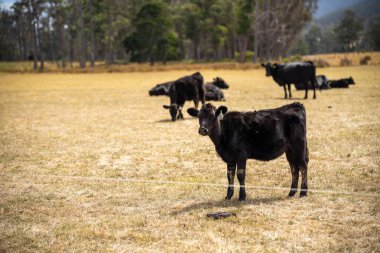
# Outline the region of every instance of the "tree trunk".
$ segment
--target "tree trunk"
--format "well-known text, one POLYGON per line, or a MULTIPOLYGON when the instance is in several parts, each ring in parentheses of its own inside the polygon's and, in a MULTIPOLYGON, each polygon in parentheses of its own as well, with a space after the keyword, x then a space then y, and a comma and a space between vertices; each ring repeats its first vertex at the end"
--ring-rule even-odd
POLYGON ((86 40, 84 28, 83 5, 82 0, 79 0, 79 3, 77 4, 78 12, 78 29, 79 43, 79 47, 80 53, 79 51, 80 63, 80 68, 85 69, 86 67, 86 40))
POLYGON ((32 32, 33 42, 33 66, 34 70, 37 70, 38 68, 37 58, 38 52, 38 47, 36 29, 36 23, 34 19, 34 1, 30 2, 28 2, 28 5, 27 5, 30 23, 30 28, 32 32), (33 12, 32 10, 33 7, 33 12))
POLYGON ((265 27, 265 36, 266 34, 265 52, 266 60, 270 62, 272 57, 271 56, 271 49, 270 42, 271 44, 270 35, 271 31, 269 31, 270 27, 269 23, 270 21, 270 14, 269 16, 270 8, 270 0, 267 0, 265 3, 265 12, 268 13, 268 17, 266 18, 265 27))
POLYGON ((254 24, 254 49, 253 62, 257 64, 259 52, 259 39, 258 35, 259 23, 258 25, 259 19, 258 20, 259 11, 259 0, 255 0, 255 6, 254 15, 255 19, 254 24))
POLYGON ((112 15, 112 6, 109 6, 107 21, 108 19, 108 35, 106 56, 107 58, 107 64, 112 65, 113 63, 113 53, 114 55, 113 49, 114 45, 113 44, 113 35, 112 22, 113 24, 112 15))
POLYGON ((90 20, 90 43, 91 51, 90 53, 91 67, 94 67, 95 65, 95 43, 94 28, 93 19, 94 15, 93 10, 93 0, 89 0, 89 4, 90 20))
POLYGON ((247 50, 248 42, 248 36, 246 35, 240 35, 239 38, 239 51, 240 53, 239 58, 239 62, 241 63, 245 62, 245 54, 247 50))

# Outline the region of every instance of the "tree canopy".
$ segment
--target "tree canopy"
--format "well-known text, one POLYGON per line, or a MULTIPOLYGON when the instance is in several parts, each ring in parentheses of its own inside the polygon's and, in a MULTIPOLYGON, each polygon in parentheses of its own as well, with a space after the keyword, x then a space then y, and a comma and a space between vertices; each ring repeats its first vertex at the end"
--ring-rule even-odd
POLYGON ((336 28, 327 32, 313 26, 303 37, 301 32, 310 21, 317 6, 317 0, 290 0, 286 1, 258 0, 128 0, 17 0, 9 10, 5 9, 0 10, 0 60, 32 60, 36 69, 43 70, 44 61, 55 61, 59 67, 65 68, 77 61, 82 68, 95 65, 95 61, 103 61, 107 64, 137 62, 149 62, 153 64, 158 61, 165 63, 171 60, 204 61, 235 60, 240 62, 249 61, 268 61, 274 59, 280 59, 298 51, 304 53, 320 53, 333 50, 350 51, 359 49, 365 35, 369 39, 368 48, 378 48, 378 21, 373 22, 371 33, 364 33, 360 20, 348 11, 336 28))

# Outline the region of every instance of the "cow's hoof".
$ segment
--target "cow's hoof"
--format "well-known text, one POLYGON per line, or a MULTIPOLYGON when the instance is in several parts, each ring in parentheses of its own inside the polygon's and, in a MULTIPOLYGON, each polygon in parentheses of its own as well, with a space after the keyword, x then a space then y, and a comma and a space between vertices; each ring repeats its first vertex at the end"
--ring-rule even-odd
POLYGON ((290 198, 294 197, 297 191, 290 191, 288 195, 288 198, 290 198))
POLYGON ((300 194, 300 198, 307 197, 307 192, 301 192, 300 194))
POLYGON ((246 199, 246 194, 240 194, 239 197, 239 199, 237 200, 241 201, 245 201, 246 199))
POLYGON ((232 196, 227 196, 226 195, 225 200, 231 200, 232 196))

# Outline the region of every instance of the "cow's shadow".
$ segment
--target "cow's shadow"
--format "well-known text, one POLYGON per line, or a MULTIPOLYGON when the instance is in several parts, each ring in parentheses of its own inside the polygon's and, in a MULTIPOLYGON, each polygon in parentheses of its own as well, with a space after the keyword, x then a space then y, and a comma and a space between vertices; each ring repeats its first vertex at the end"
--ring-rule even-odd
POLYGON ((306 100, 307 99, 297 97, 287 98, 285 99, 284 97, 281 97, 277 98, 274 99, 278 100, 287 100, 291 101, 294 100, 298 101, 302 100, 306 100))
POLYGON ((196 119, 197 118, 183 118, 185 119, 181 119, 174 121, 173 121, 170 119, 163 119, 155 121, 157 123, 175 123, 184 121, 188 121, 196 119))
POLYGON ((201 202, 195 203, 187 206, 179 210, 171 212, 174 216, 179 214, 186 213, 196 210, 202 209, 219 208, 238 207, 250 205, 269 204, 275 202, 284 201, 290 199, 284 196, 278 196, 276 197, 269 197, 250 199, 245 200, 247 201, 229 200, 212 200, 201 202))

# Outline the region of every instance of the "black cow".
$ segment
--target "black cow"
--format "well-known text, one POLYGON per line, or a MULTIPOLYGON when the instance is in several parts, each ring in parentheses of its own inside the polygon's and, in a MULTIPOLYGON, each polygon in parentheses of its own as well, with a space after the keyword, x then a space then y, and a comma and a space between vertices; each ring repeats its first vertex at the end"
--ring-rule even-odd
POLYGON ((160 96, 164 95, 169 96, 169 91, 170 87, 173 82, 171 80, 170 82, 166 82, 161 84, 158 84, 150 90, 149 91, 149 95, 152 96, 160 96))
MULTIPOLYGON (((205 83, 205 100, 208 101, 226 101, 225 98, 224 94, 220 87, 218 87, 211 83, 207 83, 206 85, 205 83)), ((169 91, 170 87, 173 82, 167 82, 162 84, 158 84, 150 90, 149 91, 149 95, 152 96, 161 96, 166 95, 164 96, 169 96, 169 91)))
POLYGON ((192 75, 183 77, 177 80, 171 84, 169 89, 170 105, 166 105, 162 106, 166 109, 169 109, 170 114, 173 122, 177 119, 183 119, 182 109, 184 104, 186 100, 193 100, 194 102, 195 108, 198 108, 199 101, 201 101, 203 106, 205 102, 205 90, 203 81, 203 77, 198 71, 192 75))
POLYGON ((225 101, 224 93, 223 93, 221 89, 213 84, 208 83, 206 84, 205 85, 205 100, 208 101, 212 101, 210 100, 217 101, 225 101))
POLYGON ((206 85, 208 84, 212 84, 220 88, 221 89, 228 89, 229 87, 229 86, 222 78, 218 77, 216 77, 216 79, 215 77, 211 83, 210 82, 206 83, 206 85))
POLYGON ((226 199, 231 199, 234 192, 234 176, 237 165, 237 175, 240 185, 239 200, 245 200, 246 196, 245 187, 246 163, 248 159, 253 159, 267 161, 277 158, 285 153, 291 169, 292 177, 291 189, 288 195, 290 198, 296 194, 298 185, 299 173, 301 171, 302 179, 300 197, 306 196, 308 188, 307 179, 308 159, 308 152, 306 134, 306 114, 304 106, 299 103, 293 103, 275 109, 263 110, 251 112, 227 112, 227 107, 221 105, 218 109, 209 103, 202 106, 200 111, 193 108, 188 108, 188 113, 193 116, 198 117, 200 126, 199 133, 204 136, 208 135, 215 146, 217 153, 227 165, 227 175, 229 187, 228 186, 226 199))
MULTIPOLYGON (((317 75, 316 77, 317 85, 316 89, 317 88, 321 90, 322 89, 328 89, 330 88, 328 79, 327 78, 325 75, 317 75)), ((296 82, 295 86, 297 90, 305 90, 305 85, 301 83, 302 84, 297 84, 296 82)), ((312 83, 310 82, 308 82, 308 89, 312 89, 312 83)))
MULTIPOLYGON (((295 62, 287 64, 273 64, 269 63, 265 64, 261 64, 266 70, 266 76, 272 76, 274 80, 279 86, 283 86, 285 94, 285 99, 288 98, 286 89, 286 85, 288 86, 289 98, 293 97, 291 96, 291 84, 299 84, 301 83, 306 84, 310 81, 312 84, 314 93, 313 96, 314 100, 316 98, 316 94, 315 90, 316 84, 316 78, 315 76, 316 68, 313 62, 309 61, 304 62, 295 62)), ((305 100, 308 96, 308 88, 306 85, 305 94, 305 100)))
POLYGON ((350 84, 355 84, 355 83, 352 77, 350 77, 348 78, 336 80, 330 80, 329 83, 330 87, 333 88, 348 88, 350 84))

